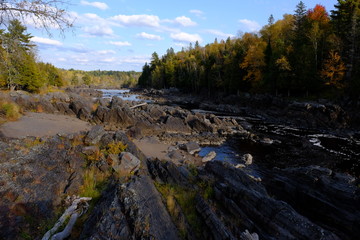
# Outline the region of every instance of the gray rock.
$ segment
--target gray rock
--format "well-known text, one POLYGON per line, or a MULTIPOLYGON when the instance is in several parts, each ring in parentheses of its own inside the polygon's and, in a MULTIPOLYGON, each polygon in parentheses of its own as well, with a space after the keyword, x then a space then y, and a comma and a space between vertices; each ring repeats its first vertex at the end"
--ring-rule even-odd
POLYGON ((91 155, 99 151, 99 147, 97 146, 86 146, 88 147, 84 147, 82 150, 82 153, 86 155, 91 155))
POLYGON ((185 144, 181 147, 184 151, 185 150, 189 153, 193 155, 194 154, 201 151, 201 149, 198 143, 194 142, 189 142, 185 144))
POLYGON ((213 160, 216 156, 216 152, 214 151, 209 152, 205 157, 203 157, 202 161, 203 163, 213 160))
POLYGON ((164 126, 167 132, 174 133, 190 133, 191 131, 191 129, 185 124, 184 120, 180 119, 181 118, 170 116, 168 116, 164 124, 164 126))
POLYGON ((95 145, 99 143, 101 139, 106 133, 102 125, 96 125, 89 131, 85 139, 85 144, 91 145, 95 145))
POLYGON ((184 159, 184 156, 177 150, 171 150, 173 151, 169 151, 167 154, 168 157, 173 160, 180 160, 184 159))
POLYGON ((251 165, 253 162, 253 156, 250 154, 244 154, 242 158, 245 163, 245 165, 251 165))
POLYGON ((139 169, 141 163, 139 159, 130 153, 128 152, 123 152, 119 155, 121 156, 118 158, 120 161, 114 161, 112 164, 113 169, 121 176, 127 176, 139 169))

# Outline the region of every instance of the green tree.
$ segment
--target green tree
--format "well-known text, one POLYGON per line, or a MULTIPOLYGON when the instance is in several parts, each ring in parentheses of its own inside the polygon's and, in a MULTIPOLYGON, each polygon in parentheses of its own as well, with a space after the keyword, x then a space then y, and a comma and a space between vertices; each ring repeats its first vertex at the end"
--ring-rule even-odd
POLYGON ((356 84, 356 82, 360 81, 360 19, 360 0, 338 0, 338 3, 334 6, 335 10, 331 11, 331 19, 335 32, 341 40, 341 53, 342 58, 345 63, 347 69, 346 74, 346 79, 348 83, 354 83, 354 87, 360 85, 360 84, 356 84))
POLYGON ((2 44, 2 48, 0 52, 2 61, 1 61, 3 70, 6 76, 8 88, 13 89, 17 88, 32 91, 36 91, 42 86, 42 79, 35 61, 35 57, 33 50, 34 45, 30 43, 31 38, 32 36, 26 32, 26 27, 21 24, 19 20, 12 20, 9 24, 6 32, 2 31, 0 36, 2 44))

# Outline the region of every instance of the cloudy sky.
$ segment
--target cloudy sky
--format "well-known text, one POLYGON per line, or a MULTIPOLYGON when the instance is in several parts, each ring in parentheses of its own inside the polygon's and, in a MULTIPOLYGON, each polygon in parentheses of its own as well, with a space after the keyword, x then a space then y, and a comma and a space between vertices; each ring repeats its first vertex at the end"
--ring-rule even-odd
MULTIPOLYGON (((152 53, 156 51, 160 56, 165 53, 168 48, 173 47, 177 52, 197 40, 203 46, 214 41, 215 37, 219 40, 237 36, 240 33, 257 31, 267 23, 270 14, 274 15, 275 20, 281 19, 284 13, 293 14, 299 0, 190 0, 175 1, 163 0, 108 0, 104 1, 80 0, 74 0, 66 8, 75 21, 75 27, 65 33, 64 38, 55 32, 51 38, 45 33, 28 26, 28 31, 34 36, 33 41, 37 44, 39 59, 45 62, 49 62, 58 67, 67 69, 71 68, 85 70, 117 70, 126 71, 131 70, 140 71, 145 62, 149 62, 152 53)), ((308 8, 312 8, 317 4, 323 4, 329 12, 338 0, 302 0, 308 8)))

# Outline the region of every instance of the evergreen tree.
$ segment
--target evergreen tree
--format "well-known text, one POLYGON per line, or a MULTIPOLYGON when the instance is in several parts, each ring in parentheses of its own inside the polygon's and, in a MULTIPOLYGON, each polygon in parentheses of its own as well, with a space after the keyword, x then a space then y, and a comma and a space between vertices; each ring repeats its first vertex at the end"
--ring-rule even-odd
POLYGON ((340 37, 342 44, 342 49, 341 56, 345 63, 347 69, 346 74, 346 78, 348 83, 352 83, 356 86, 360 85, 360 83, 356 83, 360 80, 360 17, 360 0, 338 0, 338 2, 335 6, 335 10, 331 11, 331 18, 334 29, 336 34, 340 37))

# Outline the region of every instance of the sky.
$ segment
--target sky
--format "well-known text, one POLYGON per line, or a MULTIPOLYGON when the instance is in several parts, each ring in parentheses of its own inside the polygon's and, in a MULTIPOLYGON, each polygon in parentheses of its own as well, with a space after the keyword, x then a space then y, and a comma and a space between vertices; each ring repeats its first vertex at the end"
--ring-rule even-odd
MULTIPOLYGON (((184 0, 176 2, 167 0, 100 0, 96 1, 75 0, 65 7, 74 21, 74 27, 66 31, 62 36, 54 29, 52 36, 29 25, 27 30, 33 36, 32 40, 37 46, 38 57, 40 61, 47 62, 63 69, 94 70, 140 71, 145 63, 150 61, 152 52, 156 52, 161 56, 171 47, 176 51, 180 51, 184 47, 188 47, 190 43, 199 42, 201 46, 214 42, 215 38, 219 40, 235 37, 245 32, 256 32, 263 26, 267 24, 269 16, 273 14, 275 20, 280 20, 284 14, 292 14, 300 0, 184 0)), ((326 7, 327 11, 333 10, 337 0, 303 0, 307 8, 314 8, 317 3, 326 7)))

